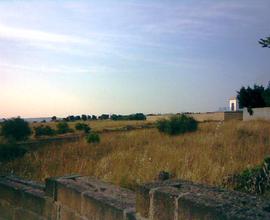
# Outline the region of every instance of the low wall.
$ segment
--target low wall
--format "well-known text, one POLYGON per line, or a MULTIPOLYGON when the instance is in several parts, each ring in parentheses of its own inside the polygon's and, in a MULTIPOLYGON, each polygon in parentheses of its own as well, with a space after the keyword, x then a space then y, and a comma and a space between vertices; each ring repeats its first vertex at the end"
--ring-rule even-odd
POLYGON ((10 176, 0 177, 0 220, 19 220, 23 219, 32 220, 188 220, 227 220, 231 219, 240 220, 255 220, 270 219, 270 204, 254 196, 250 196, 242 193, 225 190, 180 180, 158 182, 150 183, 139 186, 137 192, 135 192, 103 182, 91 177, 82 177, 76 175, 67 177, 51 178, 47 179, 44 185, 10 176))
POLYGON ((229 112, 224 112, 224 121, 235 120, 243 120, 243 112, 241 111, 227 111, 229 112))
POLYGON ((264 108, 253 108, 252 111, 253 109, 253 114, 251 115, 248 113, 247 108, 244 108, 243 113, 243 119, 244 121, 255 120, 270 120, 270 107, 266 107, 264 108))

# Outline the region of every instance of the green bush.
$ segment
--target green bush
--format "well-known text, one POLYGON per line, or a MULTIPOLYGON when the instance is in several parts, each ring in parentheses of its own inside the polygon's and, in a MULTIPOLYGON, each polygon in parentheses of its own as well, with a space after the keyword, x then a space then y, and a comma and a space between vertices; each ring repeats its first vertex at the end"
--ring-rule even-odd
POLYGON ((75 129, 80 131, 84 131, 86 134, 90 132, 91 129, 87 124, 83 123, 76 123, 75 128, 75 129))
POLYGON ((56 131, 49 126, 44 126, 42 125, 34 128, 35 135, 36 137, 43 136, 52 136, 56 134, 56 131))
POLYGON ((11 140, 20 141, 28 139, 28 138, 31 134, 31 130, 28 123, 22 119, 18 117, 19 118, 15 118, 6 120, 3 122, 2 123, 1 135, 5 137, 7 140, 11 140))
POLYGON ((91 133, 86 137, 86 141, 89 143, 99 143, 100 141, 100 136, 96 133, 91 133))
POLYGON ((10 144, 0 144, 0 162, 3 162, 15 159, 19 157, 22 157, 27 151, 27 150, 19 146, 10 144))
POLYGON ((73 131, 69 126, 67 122, 59 122, 57 125, 57 133, 59 134, 63 134, 68 133, 73 131))
POLYGON ((188 132, 196 131, 198 126, 198 122, 194 119, 185 115, 180 115, 178 116, 174 116, 169 119, 163 119, 158 121, 157 123, 157 127, 159 131, 167 134, 172 135, 182 134, 188 132))
POLYGON ((257 166, 243 170, 241 173, 232 175, 225 179, 223 185, 226 187, 232 188, 232 189, 248 193, 257 194, 263 194, 270 191, 270 181, 269 183, 270 175, 270 157, 266 157, 263 162, 263 163, 257 166))

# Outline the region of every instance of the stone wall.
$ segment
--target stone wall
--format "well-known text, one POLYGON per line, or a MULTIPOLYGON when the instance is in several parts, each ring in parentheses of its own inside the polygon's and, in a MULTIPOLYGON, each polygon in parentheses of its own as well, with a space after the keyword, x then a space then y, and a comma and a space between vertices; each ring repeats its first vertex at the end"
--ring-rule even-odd
POLYGON ((244 107, 243 114, 243 119, 244 121, 255 120, 270 120, 270 107, 266 107, 264 108, 254 108, 252 109, 253 113, 252 115, 249 114, 246 107, 245 109, 244 107))
POLYGON ((139 186, 136 192, 121 188, 108 183, 103 182, 91 177, 82 177, 75 175, 66 177, 52 178, 47 179, 44 185, 10 176, 10 177, 0 177, 0 220, 35 220, 133 220, 222 220, 230 219, 241 220, 253 220, 270 219, 270 203, 262 200, 256 197, 237 192, 230 191, 193 183, 188 181, 176 180, 150 183, 139 186))

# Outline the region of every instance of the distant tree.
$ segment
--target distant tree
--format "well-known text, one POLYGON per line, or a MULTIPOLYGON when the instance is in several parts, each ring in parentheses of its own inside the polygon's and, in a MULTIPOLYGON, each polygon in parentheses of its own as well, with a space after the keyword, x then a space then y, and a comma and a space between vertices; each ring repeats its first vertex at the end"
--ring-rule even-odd
POLYGON ((29 123, 18 117, 19 118, 15 118, 7 120, 6 120, 3 122, 2 123, 1 135, 5 137, 5 138, 9 140, 13 140, 17 141, 26 140, 31 134, 31 130, 29 126, 29 123))
POLYGON ((87 120, 91 120, 91 116, 89 115, 87 115, 87 120))
POLYGON ((68 121, 75 121, 75 117, 72 115, 71 115, 67 117, 68 121))
POLYGON ((103 114, 100 116, 99 117, 100 120, 105 120, 109 119, 109 115, 107 114, 103 114))
POLYGON ((87 116, 83 114, 81 117, 82 120, 85 121, 87 120, 87 116))
POLYGON ((265 89, 262 85, 260 86, 255 84, 252 88, 248 86, 247 88, 243 87, 238 91, 236 92, 238 93, 237 98, 239 103, 239 107, 241 108, 246 107, 250 115, 254 114, 252 108, 263 107, 269 107, 270 105, 270 100, 269 102, 270 96, 270 86, 269 86, 265 89))
POLYGON ((261 46, 265 48, 265 47, 268 48, 270 48, 270 37, 268 37, 264 39, 260 39, 259 44, 263 45, 261 46))
POLYGON ((54 115, 51 119, 52 121, 56 121, 57 119, 56 115, 55 117, 54 115))
POLYGON ((75 115, 75 120, 81 120, 81 118, 78 114, 76 117, 75 115))
POLYGON ((97 120, 97 116, 96 115, 92 115, 92 120, 97 120))

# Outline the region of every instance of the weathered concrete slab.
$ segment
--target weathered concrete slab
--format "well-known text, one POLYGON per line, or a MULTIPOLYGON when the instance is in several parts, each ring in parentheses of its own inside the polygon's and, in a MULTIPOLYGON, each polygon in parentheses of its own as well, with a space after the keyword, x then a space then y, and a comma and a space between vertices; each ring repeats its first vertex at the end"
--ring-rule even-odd
POLYGON ((179 181, 167 181, 148 184, 139 187, 137 198, 141 198, 137 202, 137 210, 141 216, 151 219, 159 220, 163 219, 174 220, 190 219, 191 220, 211 219, 219 220, 230 219, 245 220, 270 219, 270 212, 268 212, 270 203, 260 199, 257 197, 238 192, 225 190, 214 187, 211 187, 200 184, 196 184, 186 181, 177 180, 179 181), (148 208, 145 208, 145 204, 149 204, 148 208), (149 196, 147 198, 147 192, 149 192, 149 196))

